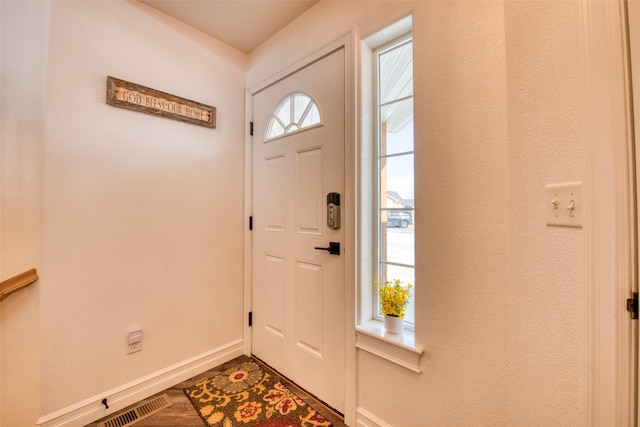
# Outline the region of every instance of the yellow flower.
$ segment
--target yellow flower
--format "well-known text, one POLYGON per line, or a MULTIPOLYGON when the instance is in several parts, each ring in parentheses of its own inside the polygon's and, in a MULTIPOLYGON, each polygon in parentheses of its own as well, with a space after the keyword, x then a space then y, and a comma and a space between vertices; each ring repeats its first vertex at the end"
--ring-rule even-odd
POLYGON ((406 288, 401 285, 401 280, 397 279, 390 281, 385 281, 383 285, 378 281, 374 282, 379 285, 377 293, 380 299, 381 310, 383 315, 387 315, 391 316, 404 318, 405 316, 406 306, 411 295, 410 289, 414 286, 410 282, 406 288))

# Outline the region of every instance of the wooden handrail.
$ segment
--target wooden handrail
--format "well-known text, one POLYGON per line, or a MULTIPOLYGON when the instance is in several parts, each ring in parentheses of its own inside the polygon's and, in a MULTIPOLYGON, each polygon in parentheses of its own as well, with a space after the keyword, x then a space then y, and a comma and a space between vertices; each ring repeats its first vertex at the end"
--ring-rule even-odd
POLYGON ((0 301, 10 294, 16 291, 33 283, 39 279, 37 272, 35 268, 34 268, 27 271, 17 275, 4 281, 0 282, 0 301))

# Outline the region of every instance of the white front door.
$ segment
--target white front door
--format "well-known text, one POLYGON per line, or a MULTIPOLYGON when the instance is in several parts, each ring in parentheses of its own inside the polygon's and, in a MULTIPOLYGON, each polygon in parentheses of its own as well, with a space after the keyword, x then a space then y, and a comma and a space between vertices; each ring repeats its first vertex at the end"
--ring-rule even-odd
POLYGON ((345 52, 341 48, 313 62, 253 95, 254 134, 253 139, 253 208, 252 353, 339 411, 344 411, 344 311, 344 257, 318 248, 328 248, 331 242, 340 244, 343 253, 344 234, 343 227, 336 229, 327 226, 327 194, 333 193, 345 194, 345 52), (281 112, 274 124, 276 131, 270 136, 268 129, 273 116, 277 111, 281 112), (317 106, 317 123, 313 124, 311 102, 317 106))

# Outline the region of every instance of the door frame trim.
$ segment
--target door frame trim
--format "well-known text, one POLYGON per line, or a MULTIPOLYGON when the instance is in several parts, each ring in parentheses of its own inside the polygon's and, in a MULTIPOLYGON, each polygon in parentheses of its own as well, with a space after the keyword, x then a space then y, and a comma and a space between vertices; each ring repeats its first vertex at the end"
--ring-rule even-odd
POLYGON ((585 221, 584 233, 585 241, 586 323, 587 335, 585 374, 588 386, 585 393, 586 425, 592 426, 605 425, 630 426, 636 424, 636 396, 637 321, 631 321, 623 303, 637 287, 635 179, 634 163, 633 128, 625 0, 614 0, 603 2, 578 1, 579 37, 582 64, 583 118, 585 221))
MULTIPOLYGON (((355 44, 355 32, 350 32, 290 65, 271 77, 247 89, 245 96, 245 116, 248 122, 253 121, 253 96, 290 75, 337 50, 344 49, 345 58, 345 127, 344 131, 345 183, 342 211, 342 224, 345 233, 343 255, 345 259, 345 292, 344 296, 345 310, 345 351, 344 358, 345 380, 345 407, 344 420, 347 425, 356 425, 356 350, 355 346, 356 268, 357 257, 356 234, 357 193, 356 180, 356 146, 357 138, 356 125, 355 44)), ((244 208, 246 224, 244 234, 244 351, 247 356, 252 354, 251 331, 247 320, 252 308, 252 234, 248 226, 249 217, 253 214, 253 184, 253 139, 249 132, 249 123, 247 123, 245 134, 245 163, 244 208)))

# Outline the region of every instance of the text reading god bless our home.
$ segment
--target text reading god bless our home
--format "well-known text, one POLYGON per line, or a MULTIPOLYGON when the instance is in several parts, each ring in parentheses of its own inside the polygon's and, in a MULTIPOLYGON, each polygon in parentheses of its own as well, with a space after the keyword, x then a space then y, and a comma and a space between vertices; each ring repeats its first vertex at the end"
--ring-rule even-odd
POLYGON ((210 112, 193 107, 159 98, 146 94, 135 91, 127 90, 120 87, 116 87, 115 94, 115 98, 125 102, 155 109, 207 122, 210 120, 210 112))

